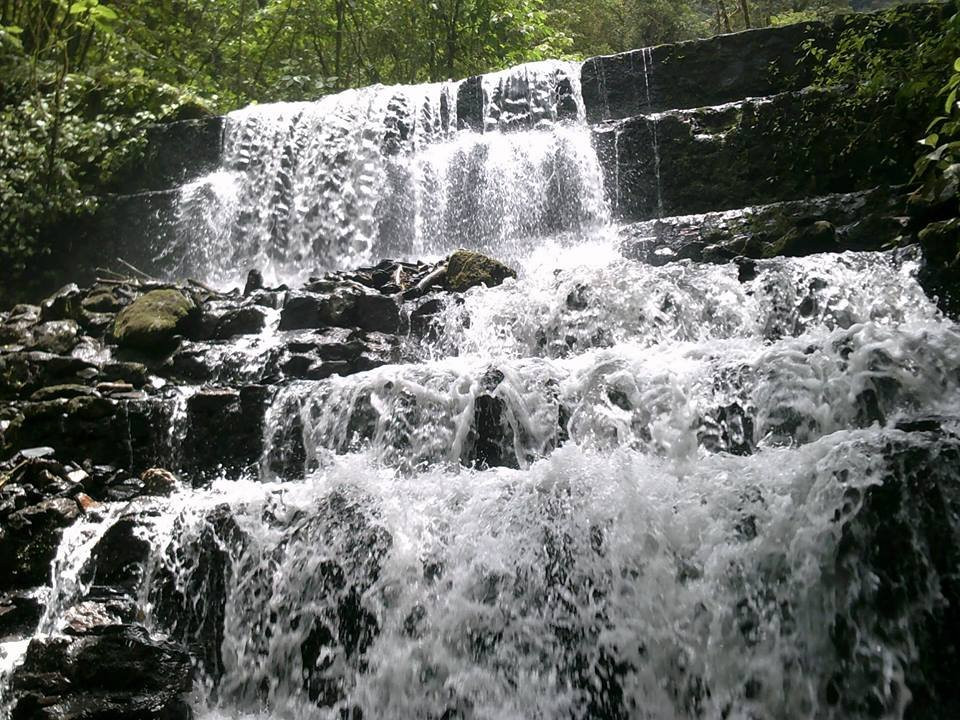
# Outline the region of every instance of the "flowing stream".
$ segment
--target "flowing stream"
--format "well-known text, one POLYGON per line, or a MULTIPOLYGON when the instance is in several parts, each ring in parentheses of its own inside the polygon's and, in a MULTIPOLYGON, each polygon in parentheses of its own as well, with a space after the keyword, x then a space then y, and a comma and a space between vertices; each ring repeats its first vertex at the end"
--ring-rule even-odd
MULTIPOLYGON (((752 279, 739 278, 737 266, 681 263, 656 268, 624 259, 578 92, 579 68, 547 62, 484 78, 483 128, 458 127, 455 84, 350 91, 312 103, 253 106, 228 116, 223 169, 182 189, 180 246, 167 250, 188 271, 228 287, 254 266, 275 283, 391 257, 430 259, 462 247, 483 249, 517 267, 520 276, 494 289, 476 288, 442 311, 440 340, 414 348, 409 361, 346 377, 288 383, 272 399, 259 471, 143 505, 154 560, 144 597, 148 624, 179 633, 203 650, 194 702, 200 718, 853 718, 901 718, 910 696, 903 677, 916 652, 910 617, 902 613, 880 621, 863 610, 872 570, 844 559, 842 539, 855 522, 868 489, 884 482, 898 447, 928 452, 938 442, 896 429, 915 418, 960 412, 960 334, 918 287, 918 260, 911 252, 839 254, 759 261, 752 279), (848 656, 837 651, 837 617, 851 629, 848 656), (837 703, 838 696, 867 698, 862 707, 837 703)), ((92 542, 88 526, 74 530, 56 562, 55 609, 77 596, 76 549, 92 542)), ((935 605, 938 591, 931 585, 916 602, 935 605)), ((270 343, 278 319, 273 315, 261 342, 270 343)))

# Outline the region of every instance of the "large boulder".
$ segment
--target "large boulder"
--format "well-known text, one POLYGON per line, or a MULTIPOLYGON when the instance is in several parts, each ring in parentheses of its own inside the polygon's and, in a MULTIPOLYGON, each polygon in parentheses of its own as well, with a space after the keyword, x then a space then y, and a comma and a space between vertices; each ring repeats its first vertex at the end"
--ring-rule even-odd
POLYGON ((454 292, 463 292, 473 287, 484 285, 488 287, 494 287, 500 285, 508 278, 517 278, 517 272, 497 260, 476 252, 461 249, 452 254, 448 259, 445 283, 445 289, 454 292))
POLYGON ((192 685, 192 668, 190 658, 180 647, 161 638, 151 637, 142 627, 115 625, 99 629, 97 634, 73 638, 47 638, 32 641, 24 659, 11 681, 15 703, 10 717, 16 720, 80 720, 84 718, 110 718, 114 720, 188 720, 193 715, 185 698, 192 685))
POLYGON ((172 349, 177 335, 182 333, 197 309, 192 299, 175 289, 159 289, 146 293, 120 312, 117 316, 114 327, 114 335, 120 346, 155 354, 163 353, 172 349))
POLYGON ((82 514, 78 505, 72 498, 61 497, 42 501, 14 513, 6 519, 0 531, 0 589, 22 589, 45 584, 49 581, 51 563, 58 549, 63 529, 72 524, 82 514))
POLYGON ((356 283, 338 283, 334 281, 320 281, 307 287, 310 292, 289 294, 282 309, 279 330, 317 329, 331 327, 357 328, 364 330, 388 333, 398 333, 402 324, 398 304, 390 297, 356 283))
MULTIPOLYGON (((843 517, 835 573, 847 580, 838 593, 830 632, 840 665, 828 689, 840 717, 878 717, 892 714, 899 695, 883 698, 881 693, 865 691, 889 683, 889 657, 898 654, 904 664, 902 680, 911 696, 903 718, 921 720, 956 718, 960 712, 960 688, 956 681, 956 670, 960 663, 960 500, 955 472, 960 462, 960 442, 948 435, 936 418, 924 418, 898 426, 911 434, 893 436, 882 450, 886 465, 880 482, 865 489, 848 488, 845 508, 852 516, 843 517), (875 647, 891 648, 890 656, 876 652, 875 647)), ((946 427, 956 420, 946 419, 946 427)))
POLYGON ((619 123, 600 126, 594 130, 594 139, 614 213, 625 221, 706 213, 836 193, 858 191, 880 186, 895 186, 909 182, 915 153, 910 129, 923 120, 916 116, 901 116, 876 99, 852 112, 846 108, 842 90, 806 90, 741 101, 727 105, 638 116, 619 123), (876 131, 865 133, 861 129, 876 118, 876 131), (847 118, 839 127, 833 124, 836 117, 847 118))

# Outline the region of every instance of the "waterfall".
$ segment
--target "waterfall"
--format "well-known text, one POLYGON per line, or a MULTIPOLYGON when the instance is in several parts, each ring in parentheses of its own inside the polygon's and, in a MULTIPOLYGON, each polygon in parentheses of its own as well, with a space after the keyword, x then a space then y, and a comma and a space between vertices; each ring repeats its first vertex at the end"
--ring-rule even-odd
MULTIPOLYGON (((921 288, 922 259, 915 250, 840 252, 728 262, 641 263, 623 256, 630 230, 617 222, 621 184, 610 194, 582 95, 579 64, 545 61, 459 82, 352 90, 311 102, 251 106, 227 116, 221 168, 181 188, 175 239, 162 253, 171 273, 230 289, 256 267, 270 284, 294 287, 251 297, 216 295, 206 310, 218 323, 230 302, 254 304, 264 327, 242 335, 186 341, 167 367, 203 355, 210 376, 162 389, 170 409, 166 440, 182 480, 168 496, 108 502, 65 532, 52 567, 53 582, 38 636, 63 633, 91 590, 102 544, 125 526, 143 558, 136 567, 137 622, 187 648, 196 667, 190 704, 199 720, 468 719, 570 718, 902 720, 929 667, 916 668, 955 583, 933 546, 956 531, 956 496, 937 483, 955 483, 960 434, 960 330, 921 288), (283 330, 282 307, 309 277, 369 265, 381 259, 438 260, 460 247, 486 251, 518 270, 501 285, 405 301, 394 334, 347 327, 283 330), (192 400, 206 392, 236 395, 263 389, 262 451, 254 462, 201 475, 190 466, 192 400), (351 374, 282 375, 273 356, 288 348, 328 351, 334 363, 349 344, 390 350, 351 374), (412 315, 430 303, 431 333, 408 332, 412 315)), ((663 213, 652 51, 644 50, 631 87, 652 126, 658 214, 663 213)), ((26 647, 0 645, 0 675, 13 668, 26 647)), ((238 428, 217 426, 207 444, 231 443, 238 428)), ((317 295, 336 284, 359 285, 349 277, 312 282, 317 295)), ((614 126, 612 170, 620 173, 620 133, 614 126)))
POLYGON ((151 539, 158 558, 151 594, 160 605, 177 596, 190 608, 174 626, 209 655, 203 717, 324 718, 350 713, 383 717, 626 717, 642 708, 648 717, 835 717, 828 690, 842 672, 849 692, 879 692, 884 717, 901 717, 911 640, 893 644, 875 625, 858 625, 856 666, 836 657, 829 616, 855 622, 870 569, 846 568, 855 578, 842 579, 830 569, 842 552, 836 522, 853 523, 859 506, 850 502, 884 481, 892 441, 923 454, 929 447, 891 428, 920 412, 949 415, 960 409, 960 332, 935 309, 913 279, 918 265, 910 255, 863 253, 765 261, 746 283, 732 266, 646 266, 624 260, 601 238, 572 247, 545 246, 528 254, 523 281, 469 294, 443 316, 446 340, 422 362, 393 365, 350 376, 289 384, 271 402, 261 482, 230 479, 171 499, 166 522, 151 539), (210 639, 197 613, 214 616, 223 638, 210 639))
POLYGON ((651 91, 651 82, 654 69, 654 65, 652 48, 644 48, 641 52, 643 67, 644 88, 646 103, 646 110, 650 115, 652 142, 651 140, 654 163, 654 172, 656 180, 657 206, 657 217, 661 218, 664 214, 661 174, 661 163, 659 143, 659 116, 653 112, 653 101, 651 91))
POLYGON ((586 125, 577 64, 550 61, 523 66, 483 77, 482 129, 461 129, 457 114, 458 82, 409 87, 374 87, 340 93, 313 103, 286 103, 250 107, 227 115, 222 168, 182 188, 176 241, 160 253, 179 275, 195 276, 219 286, 239 285, 248 269, 259 268, 270 282, 298 281, 326 270, 353 268, 386 257, 430 260, 461 246, 498 252, 510 259, 544 235, 602 225, 609 215, 602 199, 602 176, 586 125))

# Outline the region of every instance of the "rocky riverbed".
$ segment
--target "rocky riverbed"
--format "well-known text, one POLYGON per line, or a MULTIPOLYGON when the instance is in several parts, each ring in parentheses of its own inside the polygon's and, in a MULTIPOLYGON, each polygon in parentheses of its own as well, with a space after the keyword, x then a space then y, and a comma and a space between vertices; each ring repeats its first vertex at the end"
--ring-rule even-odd
MULTIPOLYGON (((0 467, 0 641, 16 643, 28 640, 47 612, 57 552, 71 526, 102 520, 107 503, 113 510, 139 498, 170 495, 181 482, 168 468, 183 471, 198 485, 225 472, 254 472, 262 453, 264 414, 276 389, 294 380, 345 376, 413 356, 413 343, 438 331, 431 322, 444 306, 457 303, 458 294, 478 285, 494 286, 517 274, 499 261, 463 250, 433 264, 384 261, 376 266, 313 278, 299 288, 265 287, 258 272, 252 271, 242 292, 219 293, 195 284, 172 284, 146 279, 108 279, 83 289, 70 284, 38 305, 19 305, 0 315, 0 443, 4 460, 0 467)), ((137 623, 144 610, 140 590, 149 549, 136 533, 137 521, 119 520, 96 542, 78 580, 88 589, 82 600, 70 610, 63 637, 34 641, 12 680, 14 718, 147 717, 179 718, 191 715, 181 696, 191 688, 192 662, 189 648, 148 632, 137 623)))

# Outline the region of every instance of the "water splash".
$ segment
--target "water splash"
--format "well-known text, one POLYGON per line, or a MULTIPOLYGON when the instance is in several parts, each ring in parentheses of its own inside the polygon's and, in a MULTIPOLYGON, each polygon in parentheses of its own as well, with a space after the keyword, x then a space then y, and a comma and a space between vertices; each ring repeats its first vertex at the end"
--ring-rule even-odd
MULTIPOLYGON (((885 435, 876 429, 839 432, 798 449, 773 449, 746 459, 720 453, 690 464, 624 449, 599 454, 570 445, 523 472, 503 469, 453 474, 439 469, 400 477, 358 456, 343 457, 304 483, 214 489, 200 503, 194 497, 170 542, 177 548, 199 547, 198 522, 216 504, 243 537, 228 547, 222 675, 216 682, 220 708, 253 714, 267 705, 270 717, 326 718, 357 710, 383 717, 438 717, 452 711, 475 717, 584 717, 641 711, 651 717, 794 716, 838 717, 824 697, 832 676, 840 667, 825 618, 848 612, 856 580, 832 576, 840 529, 857 515, 848 498, 882 481, 885 435)), ((862 651, 880 665, 903 667, 911 648, 862 638, 862 651)), ((883 691, 892 709, 906 690, 894 671, 883 691)))

